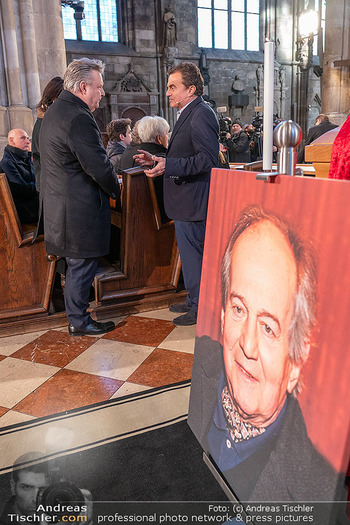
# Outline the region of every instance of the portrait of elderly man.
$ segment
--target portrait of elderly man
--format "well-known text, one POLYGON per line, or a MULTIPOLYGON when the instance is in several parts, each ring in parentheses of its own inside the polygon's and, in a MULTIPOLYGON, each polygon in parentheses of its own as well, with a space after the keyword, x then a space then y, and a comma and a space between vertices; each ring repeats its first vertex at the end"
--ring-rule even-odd
POLYGON ((310 351, 310 340, 316 324, 316 306, 317 266, 313 250, 285 220, 253 204, 242 211, 230 237, 221 263, 221 323, 222 345, 205 335, 197 339, 195 352, 190 404, 189 424, 205 451, 211 456, 227 482, 241 501, 323 501, 336 499, 338 477, 336 473, 310 441, 297 397, 301 387, 301 373, 310 351))

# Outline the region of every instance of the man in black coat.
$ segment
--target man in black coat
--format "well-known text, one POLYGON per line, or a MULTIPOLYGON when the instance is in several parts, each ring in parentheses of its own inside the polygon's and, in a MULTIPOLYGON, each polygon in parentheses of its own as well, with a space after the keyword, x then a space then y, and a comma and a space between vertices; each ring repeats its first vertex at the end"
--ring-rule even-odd
POLYGON ((242 128, 242 123, 238 120, 234 120, 232 123, 232 135, 229 133, 226 134, 226 143, 227 149, 229 156, 229 162, 236 163, 240 162, 244 163, 248 163, 251 161, 250 146, 249 138, 242 128))
POLYGON ((148 177, 156 177, 164 174, 164 196, 165 210, 168 217, 174 219, 177 240, 181 261, 185 286, 188 293, 185 303, 170 306, 170 311, 183 314, 173 320, 176 325, 192 325, 196 323, 207 211, 211 169, 217 166, 219 154, 219 125, 216 117, 209 105, 205 103, 201 96, 204 90, 204 81, 197 66, 191 63, 180 63, 169 71, 168 87, 167 94, 171 107, 178 109, 178 118, 171 135, 166 158, 155 156, 144 152, 136 158, 141 165, 157 164, 153 169, 144 171, 148 177))
POLYGON ((188 423, 204 449, 213 459, 229 485, 241 501, 332 501, 338 497, 338 476, 331 466, 316 450, 308 437, 303 416, 296 398, 300 388, 301 370, 309 355, 311 334, 316 324, 317 286, 317 270, 313 252, 286 220, 252 204, 243 210, 229 239, 221 264, 221 329, 223 345, 205 336, 196 341, 188 423))
POLYGON ((311 127, 305 140, 303 145, 300 150, 297 156, 297 163, 305 163, 305 146, 309 145, 315 140, 327 132, 337 127, 337 125, 330 122, 328 116, 324 115, 325 114, 320 114, 315 121, 315 126, 311 127))
POLYGON ((109 253, 110 231, 110 211, 109 198, 120 199, 120 191, 118 182, 103 145, 100 132, 92 113, 99 105, 101 98, 104 94, 102 75, 105 67, 101 61, 84 58, 72 62, 67 68, 64 78, 64 89, 55 102, 47 111, 43 120, 40 135, 42 175, 41 188, 43 203, 45 245, 47 252, 66 258, 67 268, 65 290, 65 303, 70 335, 99 334, 112 330, 114 326, 113 322, 100 323, 93 321, 87 311, 90 288, 97 270, 97 258, 109 253))
POLYGON ((12 129, 8 135, 8 144, 5 148, 3 157, 0 163, 0 172, 4 172, 6 175, 19 218, 20 222, 24 224, 32 223, 36 223, 38 219, 39 202, 39 198, 35 183, 35 177, 33 164, 31 158, 30 148, 31 148, 29 137, 25 131, 21 129, 12 129))

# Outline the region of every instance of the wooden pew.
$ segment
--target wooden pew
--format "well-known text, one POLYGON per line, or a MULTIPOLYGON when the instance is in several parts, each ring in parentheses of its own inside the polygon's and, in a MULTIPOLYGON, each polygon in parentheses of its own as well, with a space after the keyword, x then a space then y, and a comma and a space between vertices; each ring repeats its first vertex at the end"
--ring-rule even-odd
MULTIPOLYGON (((91 304, 91 315, 96 319, 117 315, 122 315, 166 306, 175 299, 174 294, 181 298, 185 292, 178 293, 177 286, 181 267, 173 221, 163 219, 159 207, 153 179, 146 177, 142 168, 137 167, 126 171, 123 176, 122 211, 111 209, 111 223, 120 229, 120 265, 115 265, 106 259, 106 267, 101 269, 94 282, 95 299, 91 304)), ((27 231, 21 226, 5 176, 0 175, 0 254, 1 258, 0 277, 0 336, 36 330, 44 327, 51 328, 68 324, 64 311, 49 314, 49 307, 55 274, 55 260, 46 255, 42 236, 32 245, 35 225, 27 231)))
POLYGON ((314 167, 316 171, 316 177, 323 178, 328 178, 329 169, 330 165, 331 155, 333 143, 341 127, 339 127, 325 133, 309 145, 305 147, 305 160, 308 162, 312 162, 314 167))
POLYGON ((36 224, 21 226, 10 189, 5 175, 0 173, 0 304, 0 332, 3 325, 33 316, 47 316, 55 272, 55 258, 51 258, 46 254, 42 235, 33 245, 33 236, 36 228, 36 224))
POLYGON ((172 220, 163 221, 157 198, 153 179, 146 177, 142 168, 138 167, 124 171, 123 176, 122 209, 121 216, 116 212, 112 212, 112 223, 118 226, 120 220, 121 236, 121 245, 120 270, 108 271, 95 277, 95 306, 93 310, 98 318, 106 309, 121 308, 124 303, 126 308, 128 304, 143 301, 150 304, 162 298, 167 302, 172 295, 176 292, 181 266, 175 235, 174 224, 172 220))

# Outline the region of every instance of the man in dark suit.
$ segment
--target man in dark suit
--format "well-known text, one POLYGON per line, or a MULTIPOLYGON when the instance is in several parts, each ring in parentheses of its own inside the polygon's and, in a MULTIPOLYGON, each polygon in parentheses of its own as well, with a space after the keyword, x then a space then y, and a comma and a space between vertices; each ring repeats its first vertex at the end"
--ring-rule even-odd
POLYGON ((315 140, 327 132, 337 127, 337 125, 330 122, 328 117, 324 114, 320 114, 315 121, 315 126, 311 127, 305 140, 304 143, 297 156, 297 163, 305 163, 305 146, 309 145, 315 140))
POLYGON ((173 320, 176 325, 192 325, 196 323, 198 306, 199 290, 204 242, 211 169, 218 165, 219 145, 218 139, 219 129, 218 121, 210 106, 205 103, 201 96, 204 90, 204 82, 199 70, 194 64, 182 62, 169 71, 167 95, 169 99, 170 106, 178 109, 178 118, 170 139, 166 158, 152 156, 143 151, 136 158, 141 165, 149 165, 156 163, 155 168, 145 171, 146 175, 152 177, 164 175, 164 196, 165 210, 168 217, 174 219, 176 234, 182 266, 185 286, 188 293, 185 303, 170 306, 171 311, 183 314, 173 320))
POLYGON ((109 253, 110 231, 110 212, 109 197, 119 200, 120 194, 119 184, 102 143, 101 135, 92 112, 97 108, 104 93, 102 74, 105 66, 101 61, 84 58, 70 63, 64 77, 64 89, 55 102, 47 111, 41 127, 40 137, 41 153, 41 194, 43 201, 45 246, 48 253, 66 258, 67 268, 65 290, 65 302, 66 312, 69 322, 69 333, 73 336, 106 333, 114 328, 114 322, 99 323, 91 319, 87 310, 89 306, 89 292, 98 267, 97 258, 109 253))

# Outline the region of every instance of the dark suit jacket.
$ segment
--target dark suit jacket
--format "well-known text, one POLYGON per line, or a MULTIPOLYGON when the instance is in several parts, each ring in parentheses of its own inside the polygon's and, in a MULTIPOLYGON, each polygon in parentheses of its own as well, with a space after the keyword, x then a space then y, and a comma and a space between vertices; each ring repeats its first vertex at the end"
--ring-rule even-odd
POLYGON ((305 163, 305 146, 309 145, 315 140, 327 132, 337 127, 338 126, 328 121, 323 121, 322 123, 316 126, 311 127, 305 140, 303 146, 299 152, 297 156, 297 163, 305 163))
POLYGON ((85 102, 70 92, 63 90, 55 102, 46 112, 41 126, 40 137, 41 161, 41 194, 44 210, 44 234, 47 253, 75 258, 86 258, 102 256, 109 252, 110 234, 110 211, 109 196, 119 200, 120 191, 119 184, 102 142, 101 135, 93 115, 85 102))
POLYGON ((219 144, 218 140, 219 126, 216 116, 210 106, 203 101, 202 97, 197 97, 183 110, 172 132, 167 153, 166 167, 164 177, 164 193, 165 211, 170 218, 182 221, 197 221, 206 219, 211 169, 218 165, 219 144))
MULTIPOLYGON (((343 494, 339 488, 343 478, 338 476, 325 459, 316 450, 308 437, 302 413, 297 400, 289 396, 286 411, 279 432, 249 457, 230 470, 222 471, 226 480, 241 501, 330 501, 342 498, 343 494)), ((218 385, 224 370, 222 346, 205 335, 196 341, 188 423, 205 451, 208 453, 207 434, 213 419, 213 413, 217 399, 218 385)))

